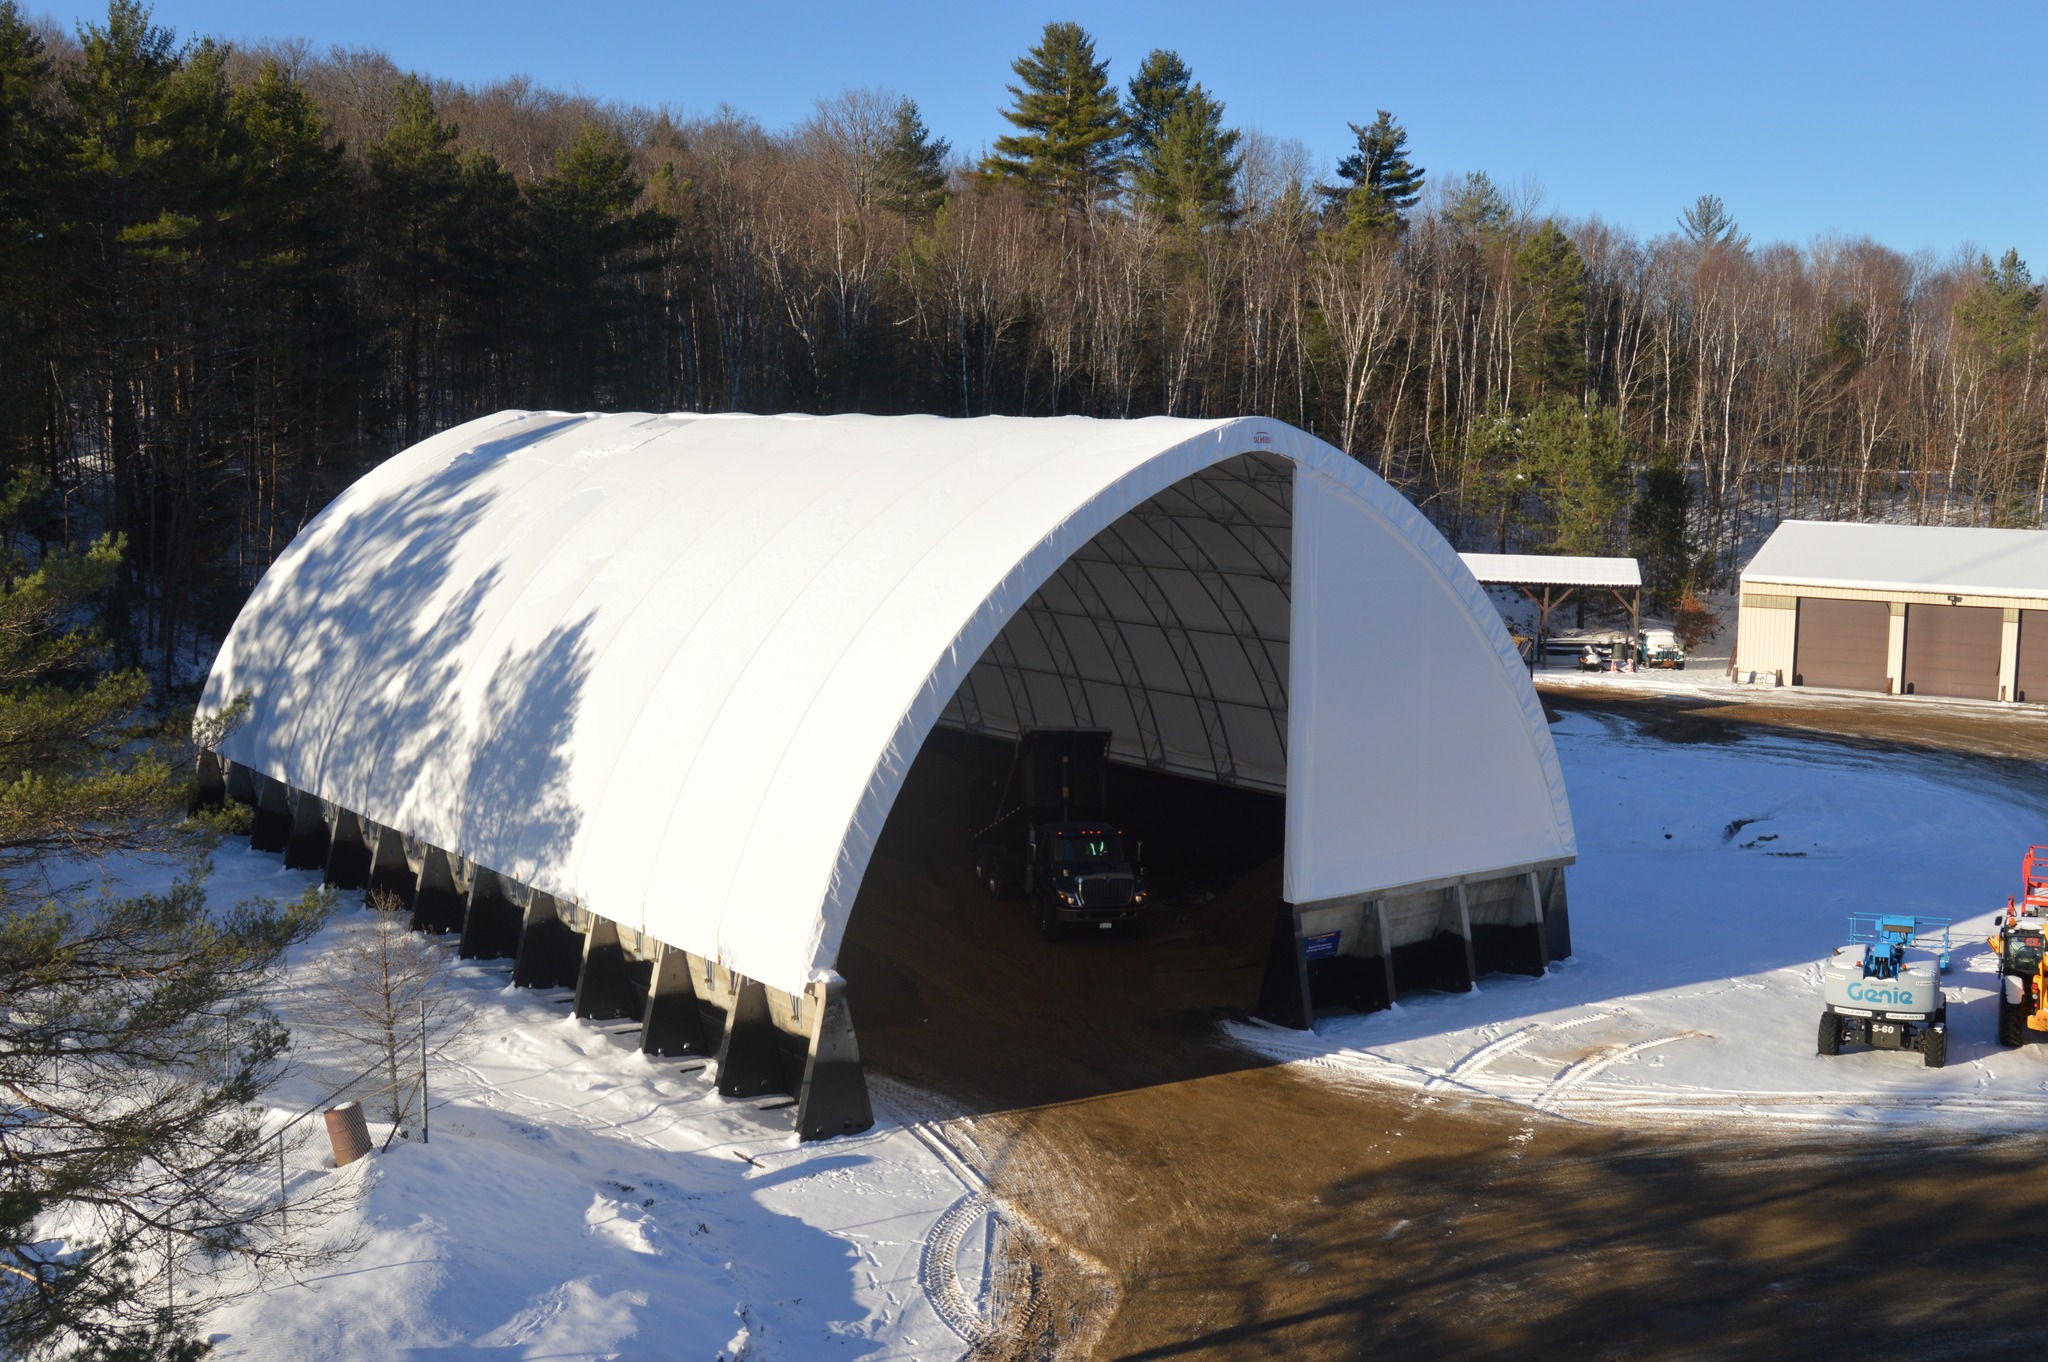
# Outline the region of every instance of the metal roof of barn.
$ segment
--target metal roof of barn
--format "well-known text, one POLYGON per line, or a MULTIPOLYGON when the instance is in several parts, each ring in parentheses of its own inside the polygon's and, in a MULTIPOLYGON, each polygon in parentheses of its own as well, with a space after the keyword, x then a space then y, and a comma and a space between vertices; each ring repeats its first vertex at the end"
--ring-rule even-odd
POLYGON ((2048 531, 2037 530, 1831 522, 1783 521, 1741 573, 1743 580, 1795 586, 2048 599, 2048 531))

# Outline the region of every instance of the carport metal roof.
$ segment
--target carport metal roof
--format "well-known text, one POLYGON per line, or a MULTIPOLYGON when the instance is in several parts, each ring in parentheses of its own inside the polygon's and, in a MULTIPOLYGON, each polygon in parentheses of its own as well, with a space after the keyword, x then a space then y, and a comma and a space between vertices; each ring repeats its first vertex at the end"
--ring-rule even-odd
POLYGON ((1640 567, 1635 558, 1471 553, 1461 553, 1461 559, 1480 583, 1506 585, 1545 585, 1633 589, 1641 587, 1640 567))
POLYGON ((250 716, 219 747, 224 758, 777 988, 796 991, 831 965, 876 838, 925 735, 940 721, 998 734, 1067 723, 1112 728, 1114 755, 1157 769, 1286 792, 1285 895, 1302 904, 1571 858, 1571 813, 1541 708, 1496 613, 1455 553, 1406 500, 1341 452, 1278 421, 583 415, 507 411, 438 435, 376 467, 312 522, 264 577, 224 643, 201 704, 210 713, 247 693, 250 716))

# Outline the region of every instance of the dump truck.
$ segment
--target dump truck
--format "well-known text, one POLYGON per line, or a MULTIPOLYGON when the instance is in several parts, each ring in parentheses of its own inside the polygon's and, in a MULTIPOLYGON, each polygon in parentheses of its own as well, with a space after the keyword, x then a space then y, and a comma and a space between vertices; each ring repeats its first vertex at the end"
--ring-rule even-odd
POLYGON ((2023 892, 2017 899, 2010 898, 1988 943, 1996 951, 2000 977, 1998 1013, 1998 1039, 2003 1046, 2024 1046, 2035 1032, 2048 1031, 2048 960, 2044 960, 2044 946, 2048 946, 2048 847, 2035 846, 2028 848, 2022 862, 2023 892))
POLYGON ((1106 730, 1033 728, 1020 734, 1009 771, 999 790, 994 814, 972 837, 975 876, 995 899, 1027 897, 1041 932, 1050 941, 1074 931, 1091 933, 1141 930, 1146 892, 1141 864, 1143 844, 1132 842, 1121 826, 1107 817, 1107 774, 1110 733, 1106 730))
POLYGON ((1819 1023, 1818 1052, 1824 1056, 1838 1055, 1844 1043, 1863 1043, 1879 1049, 1919 1051, 1927 1068, 1944 1067, 1947 1053, 1946 999, 1938 976, 1949 969, 1949 919, 1874 913, 1851 913, 1850 942, 1838 948, 1823 967, 1823 1008, 1819 1023), (1935 960, 1907 960, 1906 950, 1937 951, 1929 942, 1938 931, 1941 940, 1935 960))

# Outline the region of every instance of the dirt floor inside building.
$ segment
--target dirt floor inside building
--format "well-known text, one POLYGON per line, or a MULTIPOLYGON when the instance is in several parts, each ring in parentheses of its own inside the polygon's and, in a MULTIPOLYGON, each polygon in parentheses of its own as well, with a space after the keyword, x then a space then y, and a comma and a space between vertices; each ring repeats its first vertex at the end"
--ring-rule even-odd
MULTIPOLYGON (((1005 1334, 978 1355, 1079 1358, 1477 1356, 1928 1358, 2005 1352, 2036 1340, 2048 1196, 2034 1139, 1881 1138, 1847 1131, 1791 1135, 1724 1126, 1630 1132, 1305 1075, 1224 1042, 1214 1022, 1254 1006, 1279 887, 1277 802, 1126 778, 1116 806, 1150 848, 1158 905, 1142 939, 1042 942, 1023 902, 994 902, 971 878, 966 846, 1003 760, 999 747, 941 734, 919 759, 868 872, 841 957, 864 1056, 881 1093, 931 1119, 955 1152, 988 1179, 1015 1224, 1016 1271, 1030 1278, 1005 1334)), ((1743 725, 1784 725, 1857 743, 2048 760, 2048 723, 2032 716, 1914 712, 1910 704, 1717 703, 1575 693, 1545 702, 1624 714, 1652 741, 1725 741, 1743 725)))

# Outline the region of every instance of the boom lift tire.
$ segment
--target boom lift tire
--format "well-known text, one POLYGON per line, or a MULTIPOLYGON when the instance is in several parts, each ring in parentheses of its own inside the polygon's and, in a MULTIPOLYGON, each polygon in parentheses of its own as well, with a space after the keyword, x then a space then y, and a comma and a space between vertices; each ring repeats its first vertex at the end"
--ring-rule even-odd
POLYGON ((2008 1047, 2024 1046, 2028 1039, 2028 1029, 2026 1025, 2024 1008, 2007 1003, 2001 996, 1998 1006, 1998 1038, 2001 1045, 2008 1047))
POLYGON ((1840 1054, 1841 1036, 1840 1019, 1830 1012, 1824 1012, 1820 1019, 1818 1037, 1818 1054, 1825 1056, 1834 1056, 1840 1054))
POLYGON ((1923 1044, 1923 1059, 1926 1068, 1942 1068, 1946 1064, 1947 1032, 1943 1030, 1927 1032, 1923 1044))

